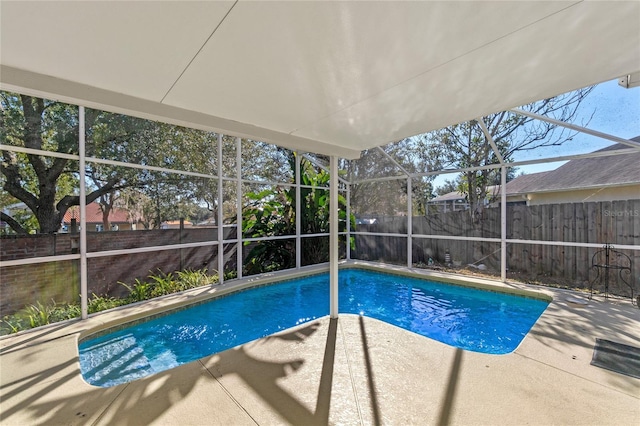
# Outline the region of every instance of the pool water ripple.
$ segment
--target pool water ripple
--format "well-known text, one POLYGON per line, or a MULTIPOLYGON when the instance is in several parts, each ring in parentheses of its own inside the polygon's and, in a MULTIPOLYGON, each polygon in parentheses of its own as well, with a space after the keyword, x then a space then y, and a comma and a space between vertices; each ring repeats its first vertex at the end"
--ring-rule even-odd
MULTIPOLYGON (((239 292, 81 342, 79 346, 81 371, 86 381, 97 386, 106 387, 135 380, 192 361, 327 315, 329 311, 329 274, 322 274, 239 292)), ((545 309, 548 303, 541 300, 400 276, 361 270, 340 271, 339 296, 340 312, 364 315, 378 319, 450 345, 473 351, 495 354, 509 353, 515 349, 545 309)))

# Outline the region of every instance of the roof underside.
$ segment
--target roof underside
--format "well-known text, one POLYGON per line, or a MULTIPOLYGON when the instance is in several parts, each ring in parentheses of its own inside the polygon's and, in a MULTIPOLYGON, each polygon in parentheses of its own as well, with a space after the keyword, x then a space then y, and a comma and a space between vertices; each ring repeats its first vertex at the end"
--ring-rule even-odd
POLYGON ((0 77, 2 88, 137 116, 276 143, 294 149, 355 159, 362 150, 626 75, 640 70, 640 2, 520 2, 224 2, 1 2, 0 77))

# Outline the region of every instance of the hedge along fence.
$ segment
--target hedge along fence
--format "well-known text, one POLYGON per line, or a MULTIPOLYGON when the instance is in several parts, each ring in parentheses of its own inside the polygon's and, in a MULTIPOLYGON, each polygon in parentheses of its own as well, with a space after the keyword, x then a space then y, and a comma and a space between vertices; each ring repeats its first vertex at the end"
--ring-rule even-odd
MULTIPOLYGON (((640 245, 640 200, 624 200, 620 201, 555 204, 531 206, 521 205, 507 206, 507 239, 571 242, 619 245, 640 245)), ((521 274, 526 278, 552 281, 577 287, 588 288, 591 280, 595 280, 597 273, 591 266, 593 256, 601 248, 590 248, 508 243, 507 248, 507 266, 510 273, 521 274)), ((432 235, 501 238, 500 208, 486 208, 480 217, 473 218, 469 211, 447 212, 412 218, 412 234, 432 235)), ((455 265, 484 264, 489 270, 500 271, 500 243, 450 240, 431 238, 413 238, 412 257, 414 263, 427 263, 430 257, 436 262, 444 263, 447 249, 455 265)), ((407 248, 406 237, 357 235, 352 258, 402 264, 407 263, 407 248)), ((376 223, 371 225, 358 225, 357 231, 384 233, 407 233, 407 217, 380 217, 376 223)), ((640 289, 640 250, 620 250, 631 259, 631 274, 625 274, 624 278, 634 286, 636 294, 640 289)), ((629 288, 621 281, 617 271, 610 272, 610 292, 628 296, 629 288)), ((602 282, 595 281, 594 288, 602 291, 602 282)), ((605 262, 601 257, 597 262, 605 262)))
MULTIPOLYGON (((195 247, 91 258, 87 260, 88 272, 88 293, 92 294, 122 297, 129 291, 118 282, 132 283, 137 279, 145 280, 150 274, 157 274, 159 270, 166 273, 190 269, 197 270, 207 269, 210 273, 218 270, 218 245, 211 246, 195 247)), ((10 315, 27 305, 37 303, 50 304, 52 300, 58 303, 71 303, 78 300, 80 291, 79 260, 73 260, 4 267, 0 271, 0 316, 10 315)), ((139 231, 95 232, 86 233, 88 252, 125 249, 217 240, 217 229, 213 227, 139 231)), ((0 257, 2 261, 70 254, 77 252, 79 234, 41 234, 24 236, 3 236, 0 240, 0 257)), ((236 243, 225 244, 225 256, 228 260, 224 270, 236 270, 236 257, 232 255, 236 249, 236 243)), ((230 238, 235 235, 235 228, 225 228, 226 237, 230 238)))

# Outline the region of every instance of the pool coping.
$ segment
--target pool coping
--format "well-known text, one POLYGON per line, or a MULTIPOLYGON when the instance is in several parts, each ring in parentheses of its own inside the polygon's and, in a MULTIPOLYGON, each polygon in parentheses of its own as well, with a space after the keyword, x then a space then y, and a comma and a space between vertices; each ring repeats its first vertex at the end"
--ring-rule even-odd
MULTIPOLYGON (((267 273, 225 281, 221 284, 200 287, 125 305, 92 314, 85 320, 72 319, 8 335, 0 336, 0 342, 5 339, 65 324, 69 324, 78 329, 78 343, 106 332, 159 316, 164 315, 168 312, 207 302, 216 298, 263 285, 329 272, 329 264, 318 264, 299 268, 267 273)), ((420 268, 409 268, 405 266, 358 260, 340 261, 339 270, 360 269, 422 279, 431 279, 450 284, 540 299, 549 303, 553 300, 553 293, 543 287, 533 289, 527 284, 468 276, 463 276, 453 273, 420 268)), ((573 291, 573 299, 580 300, 573 291)))
MULTIPOLYGON (((81 331, 78 335, 78 343, 91 338, 164 315, 200 304, 234 293, 261 286, 329 272, 329 265, 324 264, 263 274, 231 280, 218 284, 189 290, 131 304, 92 314, 86 321, 97 319, 102 321, 81 331), (113 314, 116 318, 106 319, 113 314)), ((342 261, 339 270, 358 269, 421 279, 431 279, 448 284, 538 299, 550 303, 553 299, 552 294, 541 289, 532 290, 516 283, 472 277, 461 277, 455 274, 418 268, 409 268, 396 265, 372 263, 364 261, 342 261)))
MULTIPOLYGON (((86 347, 81 346, 85 343, 124 330, 161 318, 165 318, 178 313, 212 303, 224 299, 228 296, 241 294, 246 291, 281 285, 315 277, 321 277, 324 283, 328 283, 328 271, 306 272, 301 278, 297 273, 294 278, 289 275, 271 282, 273 276, 229 286, 221 291, 215 292, 208 297, 202 297, 197 301, 176 306, 169 306, 166 310, 124 322, 98 330, 87 330, 78 336, 81 356, 86 347)), ((447 276, 436 276, 432 274, 422 274, 407 270, 394 270, 376 265, 352 264, 345 264, 341 270, 364 273, 369 272, 373 273, 375 277, 387 277, 392 280, 403 278, 413 280, 408 282, 416 283, 420 282, 437 284, 452 288, 461 288, 499 295, 515 296, 521 299, 526 299, 544 302, 546 307, 551 301, 552 297, 542 293, 524 289, 503 288, 492 283, 474 282, 447 276)), ((497 355, 512 353, 520 343, 533 323, 521 337, 516 346, 507 351, 493 352, 487 352, 478 347, 469 348, 461 347, 462 349, 497 355)), ((188 361, 179 362, 179 365, 212 355, 242 344, 238 343, 212 353, 203 353, 188 361)), ((303 322, 308 322, 328 315, 327 314, 312 317, 303 322)), ((114 385, 102 385, 87 381, 91 384, 101 387, 109 387, 114 385)), ((265 336, 259 336, 246 341, 253 341, 265 336)), ((300 323, 296 323, 284 329, 292 328, 300 323)), ((116 379, 116 384, 130 382, 130 379, 119 383, 116 379)), ((456 347, 452 342, 442 342, 456 347)), ((535 316, 534 323, 542 312, 535 316)), ((392 325, 404 327, 389 321, 392 325)), ((164 369, 146 375, 150 375, 169 368, 164 369)), ((422 333, 409 329, 412 331, 422 335, 422 333)), ((100 347, 104 342, 100 341, 100 347)))
MULTIPOLYGON (((81 378, 77 348, 78 336, 97 327, 106 327, 135 315, 142 318, 154 310, 162 310, 223 294, 221 287, 198 289, 93 315, 88 319, 54 324, 0 339, 0 424, 170 424, 308 424, 294 419, 297 414, 324 413, 331 423, 374 424, 377 414, 385 423, 414 424, 449 416, 450 424, 629 424, 640 415, 640 380, 589 365, 595 338, 605 338, 640 347, 640 310, 627 302, 595 297, 584 305, 570 302, 588 297, 574 291, 473 278, 474 282, 509 289, 517 288, 547 294, 553 300, 515 352, 501 356, 463 351, 367 317, 340 314, 333 343, 329 338, 334 322, 327 317, 137 381, 108 388, 90 386, 81 378), (319 410, 326 397, 331 399, 330 412, 319 410), (329 394, 322 391, 325 378, 332 383, 329 394), (285 376, 269 376, 272 367, 285 376)), ((243 283, 227 282, 224 292, 329 270, 322 266, 252 278, 243 283)), ((412 270, 394 265, 378 265, 387 272, 466 281, 439 271, 412 270)), ((344 262, 343 267, 370 265, 365 262, 344 262)))

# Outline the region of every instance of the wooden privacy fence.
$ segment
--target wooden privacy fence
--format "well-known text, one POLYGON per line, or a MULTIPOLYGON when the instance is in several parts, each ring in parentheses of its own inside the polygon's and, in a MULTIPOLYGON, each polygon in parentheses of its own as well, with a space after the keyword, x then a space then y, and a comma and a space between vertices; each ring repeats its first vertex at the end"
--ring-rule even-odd
MULTIPOLYGON (((606 244, 640 246, 640 199, 619 201, 556 204, 529 206, 523 205, 507 206, 507 239, 599 244, 597 248, 574 247, 565 245, 552 246, 526 243, 507 243, 507 266, 509 273, 519 274, 528 279, 552 282, 586 288, 597 275, 597 271, 592 267, 592 257, 606 244)), ((443 264, 448 250, 453 266, 484 265, 489 270, 500 271, 500 242, 463 241, 418 237, 424 235, 476 237, 501 239, 500 208, 485 208, 480 216, 472 217, 469 211, 447 212, 412 218, 412 258, 414 263, 421 262, 427 264, 430 258, 435 262, 443 264)), ((405 237, 387 236, 356 235, 356 247, 351 258, 383 261, 402 264, 407 263, 407 242, 405 237)), ((358 226, 356 231, 383 233, 407 234, 407 217, 379 217, 375 224, 358 226)), ((637 293, 640 288, 640 250, 620 250, 631 259, 631 273, 622 277, 633 285, 637 293)), ((619 274, 610 275, 610 292, 627 296, 629 289, 621 280, 619 274)), ((596 282, 594 288, 599 289, 600 283, 596 282)))

